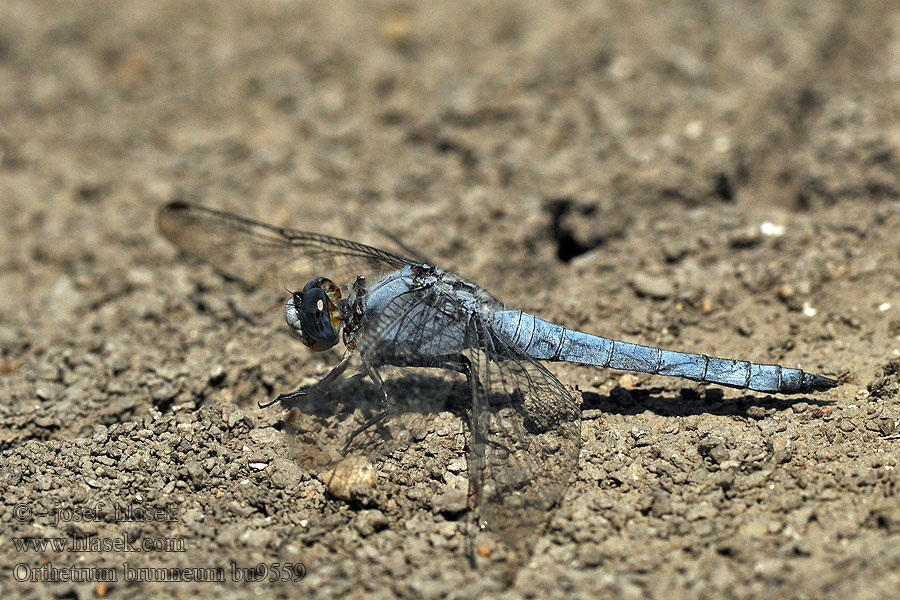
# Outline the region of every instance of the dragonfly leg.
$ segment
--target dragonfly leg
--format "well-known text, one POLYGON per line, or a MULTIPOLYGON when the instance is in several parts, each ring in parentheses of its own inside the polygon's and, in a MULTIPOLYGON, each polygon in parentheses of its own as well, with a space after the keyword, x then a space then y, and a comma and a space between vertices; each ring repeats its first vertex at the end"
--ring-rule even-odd
POLYGON ((258 402, 259 408, 266 408, 278 402, 288 402, 315 392, 326 390, 334 384, 346 369, 349 364, 349 359, 353 353, 345 352, 339 363, 332 368, 327 374, 311 386, 304 388, 285 394, 281 394, 271 400, 258 402))
POLYGON ((384 382, 380 374, 375 367, 366 361, 363 361, 363 369, 380 391, 382 396, 382 408, 387 408, 388 396, 385 389, 384 382))
POLYGON ((348 437, 347 441, 340 454, 345 455, 348 449, 356 436, 385 419, 387 415, 388 396, 382 379, 376 368, 367 362, 363 360, 363 368, 365 372, 375 384, 381 393, 381 409, 373 416, 368 419, 354 430, 348 437))

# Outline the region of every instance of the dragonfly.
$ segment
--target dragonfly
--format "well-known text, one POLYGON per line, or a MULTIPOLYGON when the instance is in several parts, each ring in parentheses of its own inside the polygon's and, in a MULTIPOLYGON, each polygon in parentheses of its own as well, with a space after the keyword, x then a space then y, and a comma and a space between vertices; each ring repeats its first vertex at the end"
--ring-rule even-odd
POLYGON ((479 530, 489 530, 515 552, 527 554, 533 535, 562 498, 577 469, 581 440, 581 404, 542 362, 562 362, 676 377, 769 394, 806 394, 833 389, 839 381, 800 369, 656 348, 576 331, 504 305, 483 288, 452 271, 354 241, 255 221, 241 216, 177 200, 162 207, 158 214, 158 230, 178 248, 238 280, 279 287, 307 282, 289 295, 282 309, 291 333, 313 352, 323 352, 342 344, 343 352, 334 367, 317 382, 259 404, 263 407, 278 402, 290 409, 286 428, 297 460, 306 467, 323 468, 356 455, 379 457, 422 436, 428 425, 427 407, 415 404, 404 391, 406 369, 428 369, 465 376, 468 496, 479 530), (349 368, 372 381, 373 393, 334 392, 349 368))

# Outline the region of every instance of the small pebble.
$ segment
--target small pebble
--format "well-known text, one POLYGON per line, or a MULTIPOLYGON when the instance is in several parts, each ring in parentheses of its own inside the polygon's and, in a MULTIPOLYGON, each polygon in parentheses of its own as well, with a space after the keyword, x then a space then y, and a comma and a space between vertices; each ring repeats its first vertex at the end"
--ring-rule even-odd
POLYGON ((345 459, 340 462, 332 469, 323 474, 320 479, 326 486, 327 491, 337 498, 348 501, 355 501, 367 495, 376 485, 376 474, 373 466, 367 457, 353 456, 345 459))
POLYGON ((637 294, 641 296, 657 299, 664 299, 674 295, 674 287, 670 279, 660 276, 656 276, 640 273, 633 277, 630 283, 637 294))
POLYGON ((468 499, 466 493, 456 488, 450 488, 444 492, 434 496, 431 500, 432 510, 437 513, 451 514, 461 512, 467 508, 467 503, 468 499))

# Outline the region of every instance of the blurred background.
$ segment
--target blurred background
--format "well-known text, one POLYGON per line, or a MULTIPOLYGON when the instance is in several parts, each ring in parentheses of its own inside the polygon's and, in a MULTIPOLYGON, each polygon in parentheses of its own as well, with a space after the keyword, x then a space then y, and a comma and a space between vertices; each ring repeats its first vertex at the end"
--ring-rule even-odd
MULTIPOLYGON (((58 268, 101 270, 143 258, 122 249, 156 242, 149 227, 155 206, 178 196, 303 228, 362 237, 363 220, 389 226, 415 247, 466 268, 472 277, 487 263, 533 254, 569 261, 631 231, 635 222, 664 221, 696 207, 755 206, 770 216, 846 202, 877 202, 897 197, 900 186, 898 98, 900 91, 900 10, 893 2, 799 2, 786 0, 726 2, 327 2, 35 2, 11 0, 0 5, 0 214, 3 224, 1 280, 5 291, 48 285, 58 268)), ((1 309, 24 318, 24 307, 6 292, 1 309)))

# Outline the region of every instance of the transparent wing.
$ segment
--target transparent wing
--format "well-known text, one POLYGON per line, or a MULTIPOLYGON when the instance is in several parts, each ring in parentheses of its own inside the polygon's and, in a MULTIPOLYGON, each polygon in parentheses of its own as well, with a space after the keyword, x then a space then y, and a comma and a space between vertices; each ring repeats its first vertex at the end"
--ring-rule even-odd
POLYGON ((549 518, 552 509, 562 498, 576 471, 580 447, 580 407, 574 398, 552 373, 532 359, 519 353, 476 317, 471 326, 471 332, 479 337, 479 344, 466 355, 474 375, 470 380, 472 403, 469 467, 470 484, 480 513, 480 525, 489 536, 498 538, 513 553, 498 559, 505 561, 510 575, 530 553, 534 542, 549 518))
POLYGON ((454 389, 458 395, 463 389, 454 385, 460 377, 451 371, 460 371, 459 356, 451 356, 436 360, 422 360, 429 355, 425 346, 452 329, 465 326, 458 318, 458 312, 441 311, 441 304, 425 303, 426 290, 414 290, 398 296, 376 315, 366 315, 357 339, 358 346, 353 358, 359 371, 369 375, 370 383, 356 383, 357 387, 350 387, 352 380, 323 394, 304 396, 289 402, 295 410, 288 421, 288 443, 299 463, 309 468, 327 467, 350 458, 363 456, 373 461, 424 438, 432 426, 434 415, 451 403, 454 389), (411 344, 395 345, 392 333, 401 329, 414 332, 419 345, 411 344), (428 370, 391 367, 384 364, 391 354, 396 363, 432 368, 428 370))
MULTIPOLYGON (((349 458, 362 457, 374 462, 395 451, 424 438, 431 426, 433 414, 442 410, 447 398, 452 394, 453 383, 445 370, 426 373, 421 370, 390 368, 380 368, 375 381, 358 376, 346 378, 328 390, 300 397, 291 401, 292 408, 286 420, 285 433, 293 456, 299 465, 314 472, 322 472, 349 458)), ((369 365, 359 365, 359 370, 364 373, 369 365)))
POLYGON ((227 275, 247 283, 267 285, 280 291, 287 286, 300 287, 315 276, 327 276, 341 286, 349 285, 360 275, 371 277, 383 272, 395 270, 417 262, 370 246, 335 237, 265 224, 232 214, 178 201, 168 204, 159 210, 157 221, 160 232, 178 248, 210 264, 227 275))
POLYGON ((449 368, 460 368, 459 356, 434 357, 439 353, 438 349, 447 345, 443 343, 445 338, 466 339, 468 323, 467 314, 452 297, 427 288, 413 289, 397 296, 375 315, 367 315, 364 319, 363 330, 358 339, 358 350, 367 360, 414 366, 435 366, 449 368))
POLYGON ((429 346, 448 336, 458 340, 462 334, 470 347, 462 356, 443 357, 445 367, 468 372, 470 404, 467 408, 470 434, 468 452, 468 476, 479 522, 486 525, 485 531, 512 552, 497 552, 506 573, 511 574, 529 555, 533 544, 555 505, 559 502, 576 471, 580 445, 580 406, 565 387, 545 367, 517 351, 491 330, 481 314, 469 314, 452 296, 416 290, 398 297, 368 324, 369 329, 359 348, 364 357, 387 352, 400 362, 414 365, 418 357, 434 355, 429 346), (404 344, 393 344, 393 338, 403 329, 404 344))

